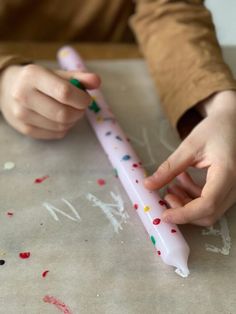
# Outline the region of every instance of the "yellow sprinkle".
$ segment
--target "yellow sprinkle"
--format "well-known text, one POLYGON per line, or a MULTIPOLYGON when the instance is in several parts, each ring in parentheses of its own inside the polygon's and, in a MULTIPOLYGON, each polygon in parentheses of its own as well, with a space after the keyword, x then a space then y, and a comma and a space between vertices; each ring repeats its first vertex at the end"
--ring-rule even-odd
POLYGON ((97 122, 102 122, 103 120, 103 118, 102 117, 98 117, 96 118, 97 122))
POLYGON ((145 206, 144 208, 144 212, 148 212, 150 209, 150 207, 149 206, 145 206))
POLYGON ((96 101, 96 97, 94 96, 90 97, 95 101, 96 101))
POLYGON ((69 51, 67 50, 62 50, 60 53, 60 57, 65 57, 69 55, 69 51))

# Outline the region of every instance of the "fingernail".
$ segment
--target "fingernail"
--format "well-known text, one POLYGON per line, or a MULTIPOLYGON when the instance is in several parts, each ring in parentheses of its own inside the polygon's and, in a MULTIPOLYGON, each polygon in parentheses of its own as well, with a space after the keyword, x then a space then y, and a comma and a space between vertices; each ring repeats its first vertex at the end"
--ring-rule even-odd
POLYGON ((153 174, 152 176, 150 176, 146 178, 145 177, 145 182, 150 183, 148 182, 153 182, 154 180, 153 174))

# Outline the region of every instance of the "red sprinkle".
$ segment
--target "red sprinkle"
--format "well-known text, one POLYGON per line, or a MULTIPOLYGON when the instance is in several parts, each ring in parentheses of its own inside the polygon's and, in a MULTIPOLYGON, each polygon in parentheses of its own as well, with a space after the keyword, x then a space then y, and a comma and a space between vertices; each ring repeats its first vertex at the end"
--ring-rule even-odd
POLYGON ((47 270, 42 273, 42 276, 44 279, 47 275, 49 271, 50 270, 47 270))
POLYGON ((156 225, 160 224, 161 220, 162 219, 156 218, 153 220, 153 224, 156 225))
POLYGON ((168 208, 168 205, 166 201, 164 200, 160 200, 159 203, 161 206, 166 206, 164 207, 168 208))
POLYGON ((176 229, 171 229, 171 233, 176 233, 177 232, 176 229))
POLYGON ((98 185, 102 186, 106 184, 106 181, 103 179, 98 179, 97 181, 98 185))
POLYGON ((136 163, 135 162, 132 166, 135 168, 137 168, 139 165, 136 163))
POLYGON ((142 165, 142 162, 140 160, 139 165, 142 165))
POLYGON ((46 295, 45 297, 44 295, 43 301, 46 303, 52 304, 56 306, 56 308, 62 312, 62 313, 67 314, 72 314, 71 310, 69 308, 66 304, 52 296, 50 296, 46 295))
POLYGON ((160 256, 161 255, 161 251, 157 251, 158 255, 160 256))
POLYGON ((36 178, 34 182, 34 183, 39 184, 37 183, 41 183, 50 177, 47 175, 45 176, 44 176, 40 178, 36 178))
POLYGON ((134 204, 133 206, 135 207, 133 208, 137 210, 138 208, 138 204, 134 204))
POLYGON ((11 217, 15 214, 12 212, 7 212, 7 215, 11 217))
POLYGON ((26 259, 30 257, 30 252, 21 252, 20 254, 19 252, 19 257, 23 259, 26 259))

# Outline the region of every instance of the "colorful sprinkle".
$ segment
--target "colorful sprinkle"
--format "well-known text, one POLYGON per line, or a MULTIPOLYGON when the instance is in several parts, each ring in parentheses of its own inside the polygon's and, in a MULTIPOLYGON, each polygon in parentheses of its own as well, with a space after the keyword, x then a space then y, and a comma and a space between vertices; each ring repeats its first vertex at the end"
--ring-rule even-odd
POLYGON ((126 161, 131 159, 132 158, 128 155, 124 155, 122 158, 122 160, 126 161))
POLYGON ((0 260, 0 264, 1 266, 5 264, 5 260, 0 260))
POLYGON ((42 276, 44 279, 47 275, 49 271, 50 270, 47 270, 42 273, 42 276))
POLYGON ((15 214, 12 212, 7 212, 7 214, 10 218, 11 217, 15 214))
POLYGON ((158 250, 157 252, 159 256, 161 255, 161 251, 158 250))
POLYGON ((136 209, 137 211, 138 207, 138 204, 134 204, 133 206, 135 210, 136 209))
POLYGON ((44 295, 43 301, 46 303, 52 304, 56 306, 56 308, 62 312, 62 313, 67 314, 72 314, 72 313, 68 306, 64 303, 58 299, 54 298, 56 297, 46 295, 45 297, 44 295))
POLYGON ((156 217, 153 221, 154 226, 155 225, 159 225, 161 221, 161 219, 157 218, 156 217))
POLYGON ((164 207, 168 208, 168 205, 166 201, 164 200, 159 200, 159 204, 162 206, 166 206, 164 207))
POLYGON ((121 137, 117 135, 115 138, 120 141, 122 141, 122 138, 121 137))
POLYGON ((96 118, 97 122, 102 122, 103 121, 103 117, 99 116, 96 118))
POLYGON ((70 83, 76 87, 80 89, 85 91, 86 90, 83 84, 78 80, 74 78, 72 78, 71 80, 70 78, 70 83))
POLYGON ((148 212, 150 209, 150 207, 149 206, 145 206, 144 208, 144 212, 148 212))
POLYGON ((90 110, 95 112, 96 113, 97 113, 101 110, 97 103, 95 101, 94 99, 89 107, 90 110))
POLYGON ((30 257, 30 252, 21 252, 20 254, 19 252, 19 257, 23 259, 26 259, 30 257))
POLYGON ((177 232, 176 229, 171 229, 171 233, 176 233, 177 232))
POLYGON ((130 142, 131 142, 130 138, 126 138, 127 141, 130 142))
POLYGON ((38 184, 43 182, 44 181, 49 178, 48 174, 47 176, 44 176, 40 178, 36 178, 34 182, 34 183, 38 184))
POLYGON ((112 132, 110 131, 109 131, 105 133, 106 136, 110 136, 112 132))
POLYGON ((107 183, 106 182, 104 179, 98 179, 97 181, 98 185, 103 186, 107 183))
POLYGON ((61 56, 59 57, 63 57, 61 58, 65 57, 69 55, 69 51, 64 49, 65 50, 61 50, 59 54, 61 56))
POLYGON ((137 168, 139 165, 136 163, 135 162, 132 166, 135 168, 137 168))
POLYGON ((156 243, 156 241, 154 236, 152 235, 150 238, 154 246, 156 243))
POLYGON ((139 182, 136 178, 135 182, 138 184, 139 182))

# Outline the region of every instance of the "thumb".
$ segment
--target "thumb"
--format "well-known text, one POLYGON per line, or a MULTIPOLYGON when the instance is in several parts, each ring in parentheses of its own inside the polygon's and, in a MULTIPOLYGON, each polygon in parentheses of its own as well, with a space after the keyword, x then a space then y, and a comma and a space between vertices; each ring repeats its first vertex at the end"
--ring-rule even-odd
POLYGON ((159 189, 161 188, 170 182, 178 175, 186 170, 190 166, 194 163, 194 152, 189 144, 187 144, 187 141, 183 141, 173 154, 170 155, 167 160, 162 163, 153 175, 145 179, 144 183, 147 189, 159 189))
POLYGON ((93 73, 76 71, 70 71, 56 70, 55 73, 64 79, 69 80, 72 78, 74 78, 80 81, 86 89, 95 89, 99 88, 101 84, 101 80, 99 76, 97 74, 93 73))

